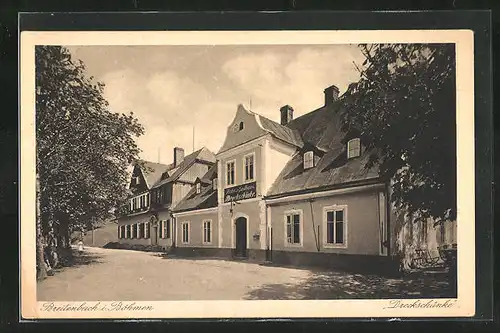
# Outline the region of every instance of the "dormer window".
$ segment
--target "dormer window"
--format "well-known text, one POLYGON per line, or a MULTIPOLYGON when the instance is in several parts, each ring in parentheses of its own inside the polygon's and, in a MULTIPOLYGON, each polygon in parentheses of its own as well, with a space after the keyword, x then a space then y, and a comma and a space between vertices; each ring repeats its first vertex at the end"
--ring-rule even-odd
POLYGON ((243 130, 244 128, 244 124, 245 123, 241 122, 239 124, 239 131, 243 130))
POLYGON ((304 153, 303 159, 303 163, 304 169, 308 169, 313 167, 314 165, 314 155, 313 151, 308 151, 304 153))
POLYGON ((347 144, 347 157, 348 159, 360 156, 360 151, 361 149, 360 144, 360 140, 359 138, 355 138, 350 140, 349 140, 347 144))
POLYGON ((217 190, 217 178, 216 178, 212 180, 212 186, 214 191, 217 190))
POLYGON ((138 185, 138 176, 134 176, 133 178, 132 176, 131 183, 133 186, 138 185))
POLYGON ((196 192, 198 195, 201 191, 201 183, 196 183, 196 192))

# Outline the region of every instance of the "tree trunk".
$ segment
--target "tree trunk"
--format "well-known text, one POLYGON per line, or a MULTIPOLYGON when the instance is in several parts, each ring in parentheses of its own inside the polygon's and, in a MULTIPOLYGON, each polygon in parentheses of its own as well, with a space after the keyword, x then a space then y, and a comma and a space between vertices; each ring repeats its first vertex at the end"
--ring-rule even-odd
POLYGON ((45 265, 44 251, 42 237, 42 227, 40 207, 40 192, 39 177, 37 172, 36 177, 36 222, 37 226, 36 233, 37 262, 37 278, 40 280, 47 278, 47 269, 45 265))
POLYGON ((62 214, 58 216, 59 227, 58 230, 58 236, 59 238, 57 251, 59 255, 63 265, 64 265, 71 261, 72 257, 71 247, 70 243, 69 234, 69 226, 68 215, 62 214))

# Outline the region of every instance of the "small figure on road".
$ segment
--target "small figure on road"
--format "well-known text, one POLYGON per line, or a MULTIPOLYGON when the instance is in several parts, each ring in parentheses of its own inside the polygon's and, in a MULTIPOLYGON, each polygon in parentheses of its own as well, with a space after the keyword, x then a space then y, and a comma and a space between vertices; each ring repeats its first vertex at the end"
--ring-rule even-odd
POLYGON ((82 254, 84 250, 84 244, 82 240, 81 239, 78 243, 78 250, 80 254, 82 254))

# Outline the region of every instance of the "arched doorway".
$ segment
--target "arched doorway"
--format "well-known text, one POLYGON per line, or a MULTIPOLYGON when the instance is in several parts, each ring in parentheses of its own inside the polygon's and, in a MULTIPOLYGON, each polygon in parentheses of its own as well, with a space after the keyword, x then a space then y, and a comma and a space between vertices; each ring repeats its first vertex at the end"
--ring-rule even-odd
POLYGON ((238 217, 235 221, 235 256, 238 257, 247 257, 247 218, 245 217, 238 217))

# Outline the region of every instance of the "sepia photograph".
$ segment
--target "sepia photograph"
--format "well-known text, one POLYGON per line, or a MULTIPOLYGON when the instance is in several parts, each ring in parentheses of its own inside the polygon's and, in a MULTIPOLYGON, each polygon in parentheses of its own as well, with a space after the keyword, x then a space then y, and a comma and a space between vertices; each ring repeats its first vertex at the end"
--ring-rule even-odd
POLYGON ((33 211, 21 219, 22 251, 32 259, 22 260, 24 295, 34 302, 30 311, 34 317, 87 316, 107 314, 111 316, 180 317, 199 317, 228 316, 243 316, 239 309, 257 312, 249 316, 267 317, 257 310, 279 308, 277 316, 309 316, 306 307, 320 306, 317 315, 336 318, 344 308, 348 316, 364 317, 364 307, 373 306, 386 314, 409 311, 430 316, 474 312, 474 209, 458 205, 473 198, 473 180, 466 181, 470 167, 473 145, 473 86, 468 80, 473 65, 471 32, 423 32, 412 39, 410 32, 373 35, 309 32, 290 34, 283 32, 202 32, 191 34, 170 32, 148 44, 148 38, 123 34, 89 37, 70 32, 30 38, 25 61, 29 64, 23 91, 33 106, 21 147, 32 147, 21 165, 32 186, 23 191, 33 211))

